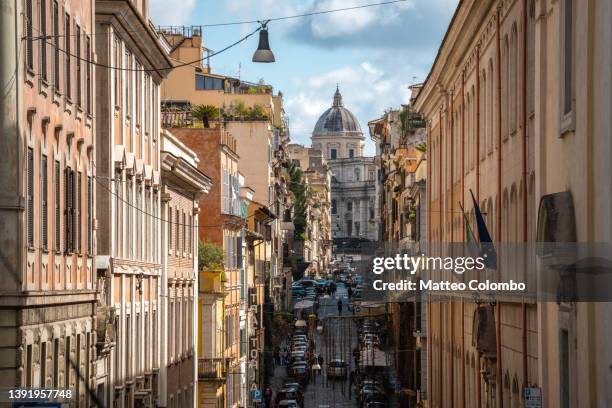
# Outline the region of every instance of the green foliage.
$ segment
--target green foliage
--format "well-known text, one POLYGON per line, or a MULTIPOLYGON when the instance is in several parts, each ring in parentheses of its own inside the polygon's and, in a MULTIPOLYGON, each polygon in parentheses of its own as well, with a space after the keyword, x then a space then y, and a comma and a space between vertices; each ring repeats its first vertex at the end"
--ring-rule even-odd
POLYGON ((262 106, 257 104, 256 104, 251 108, 250 112, 250 116, 259 117, 265 116, 265 113, 262 106))
POLYGON ((243 117, 248 115, 249 111, 246 107, 244 102, 240 100, 237 100, 232 103, 233 110, 236 115, 236 116, 243 117))
POLYGON ((425 142, 421 142, 423 143, 419 143, 416 147, 417 150, 423 152, 424 154, 427 150, 427 146, 425 142))
POLYGON ((216 244, 209 241, 204 241, 199 243, 198 256, 198 267, 200 271, 214 271, 223 270, 224 256, 224 252, 221 246, 216 244))
POLYGON ((290 162, 288 170, 290 178, 290 183, 289 187, 294 197, 294 228, 295 226, 294 236, 299 239, 304 240, 304 235, 306 224, 307 200, 307 188, 302 179, 302 170, 295 164, 290 162))
POLYGON ((192 109, 192 115, 194 118, 203 122, 205 128, 209 128, 209 120, 217 118, 219 114, 219 109, 212 105, 195 105, 192 109))

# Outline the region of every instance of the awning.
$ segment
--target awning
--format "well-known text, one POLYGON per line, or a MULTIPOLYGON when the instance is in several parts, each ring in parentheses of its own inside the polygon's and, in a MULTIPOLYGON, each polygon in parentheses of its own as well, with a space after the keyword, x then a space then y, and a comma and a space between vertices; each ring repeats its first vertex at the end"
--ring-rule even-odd
POLYGON ((391 365, 391 362, 386 352, 374 347, 369 347, 361 350, 360 355, 359 365, 362 367, 386 367, 391 365))
POLYGON ((296 309, 305 309, 313 307, 314 303, 313 301, 307 300, 303 300, 296 303, 293 308, 296 309))

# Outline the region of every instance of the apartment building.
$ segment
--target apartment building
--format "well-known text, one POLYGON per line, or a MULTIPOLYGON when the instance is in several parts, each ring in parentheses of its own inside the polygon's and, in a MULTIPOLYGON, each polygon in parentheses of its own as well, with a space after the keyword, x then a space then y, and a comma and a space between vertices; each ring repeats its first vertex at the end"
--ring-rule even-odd
POLYGON ((96 341, 95 312, 96 294, 94 218, 96 173, 94 147, 96 142, 95 121, 93 49, 94 1, 37 1, 25 0, 3 3, 0 18, 1 49, 0 80, 2 87, 0 148, 3 153, 0 169, 3 190, 0 195, 1 291, 0 311, 4 319, 0 331, 2 359, 0 366, 0 384, 7 388, 69 388, 74 391, 74 406, 89 406, 95 399, 95 369, 96 341))
MULTIPOLYGON (((609 107, 610 95, 609 67, 611 56, 608 37, 611 6, 607 1, 461 1, 454 15, 430 72, 414 104, 427 121, 428 176, 428 235, 430 242, 459 242, 465 238, 465 223, 458 203, 462 203, 473 226, 472 190, 496 244, 546 242, 562 241, 587 243, 609 242, 612 231, 610 223, 610 138, 609 115, 601 109, 609 107)), ((608 304, 557 300, 539 302, 509 298, 486 304, 469 299, 433 302, 429 306, 428 350, 429 406, 512 407, 524 405, 525 390, 540 392, 547 406, 576 407, 610 404, 610 345, 600 340, 610 335, 610 312, 608 304), (492 317, 480 328, 464 324, 479 314, 492 317)), ((530 279, 537 273, 555 273, 560 266, 594 272, 592 268, 570 260, 568 265, 548 265, 544 258, 536 267, 524 270, 502 255, 494 279, 530 279)))
POLYGON ((197 386, 197 361, 198 299, 197 276, 198 271, 199 205, 201 196, 209 192, 213 181, 197 169, 199 159, 197 155, 169 132, 164 129, 161 139, 161 155, 160 159, 162 183, 161 195, 162 215, 166 221, 162 228, 162 255, 163 263, 161 286, 161 320, 160 331, 161 337, 160 392, 159 405, 170 407, 191 407, 195 405, 197 386))
POLYGON ((242 250, 242 231, 245 219, 241 216, 238 163, 240 158, 237 153, 237 142, 231 134, 221 127, 207 129, 191 128, 173 128, 168 130, 198 155, 207 158, 199 162, 198 168, 212 179, 213 185, 208 194, 200 200, 200 223, 199 236, 201 241, 213 245, 221 250, 223 255, 223 263, 218 269, 210 268, 200 271, 200 303, 199 308, 201 333, 198 351, 198 373, 199 377, 198 392, 198 406, 233 406, 234 401, 240 400, 238 381, 234 381, 239 369, 240 347, 240 322, 242 250))
POLYGON ((113 338, 107 335, 101 347, 107 352, 97 355, 98 397, 108 406, 128 407, 137 406, 149 407, 159 403, 159 394, 161 358, 161 292, 163 271, 161 193, 159 86, 172 64, 168 56, 168 47, 150 26, 148 2, 110 1, 96 1, 96 31, 95 46, 97 61, 101 66, 96 72, 96 146, 97 174, 101 181, 97 187, 97 236, 98 248, 96 264, 100 295, 98 324, 112 329, 113 338))

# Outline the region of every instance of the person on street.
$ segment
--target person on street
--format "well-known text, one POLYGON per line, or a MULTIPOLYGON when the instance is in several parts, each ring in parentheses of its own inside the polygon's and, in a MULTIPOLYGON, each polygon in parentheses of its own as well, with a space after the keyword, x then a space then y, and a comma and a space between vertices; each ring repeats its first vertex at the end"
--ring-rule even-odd
POLYGON ((349 300, 352 296, 353 291, 351 286, 349 286, 347 291, 348 293, 349 300))
POLYGON ((267 408, 271 408, 272 392, 272 391, 270 387, 266 387, 264 391, 264 395, 265 407, 267 408))
POLYGON ((343 308, 342 301, 343 300, 339 299, 337 305, 339 315, 342 315, 342 310, 343 308))

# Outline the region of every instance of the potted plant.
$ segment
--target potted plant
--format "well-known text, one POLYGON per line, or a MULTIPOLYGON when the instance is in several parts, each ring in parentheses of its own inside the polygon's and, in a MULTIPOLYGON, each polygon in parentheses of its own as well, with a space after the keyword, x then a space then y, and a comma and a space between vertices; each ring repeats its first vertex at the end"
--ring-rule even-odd
POLYGON ((219 109, 212 105, 195 105, 192 109, 192 116, 197 119, 203 122, 205 128, 209 128, 210 126, 209 121, 218 117, 219 113, 219 109))

